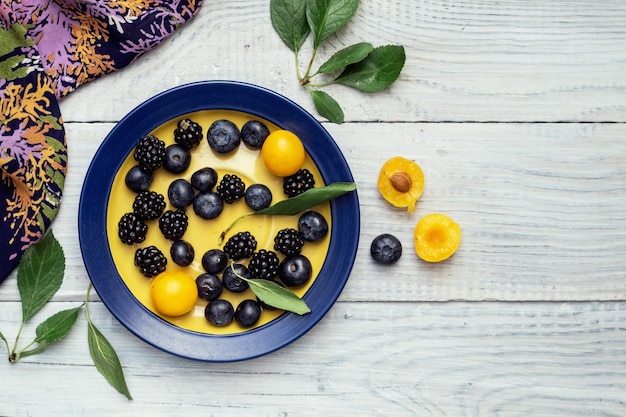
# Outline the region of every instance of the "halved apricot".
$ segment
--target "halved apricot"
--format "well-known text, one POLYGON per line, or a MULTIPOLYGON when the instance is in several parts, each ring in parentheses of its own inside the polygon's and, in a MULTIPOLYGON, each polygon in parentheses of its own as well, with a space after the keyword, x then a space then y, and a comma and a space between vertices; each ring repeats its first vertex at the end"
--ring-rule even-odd
POLYGON ((424 186, 424 175, 422 170, 418 164, 408 159, 399 156, 390 159, 383 165, 380 171, 378 181, 378 187, 379 191, 384 198, 395 207, 406 207, 408 213, 412 213, 415 209, 416 202, 422 194, 424 186))
POLYGON ((461 233, 460 226, 452 220, 449 216, 439 213, 434 213, 424 216, 418 223, 414 231, 415 250, 418 256, 422 259, 428 262, 437 262, 445 260, 454 254, 460 245, 461 237, 461 233))

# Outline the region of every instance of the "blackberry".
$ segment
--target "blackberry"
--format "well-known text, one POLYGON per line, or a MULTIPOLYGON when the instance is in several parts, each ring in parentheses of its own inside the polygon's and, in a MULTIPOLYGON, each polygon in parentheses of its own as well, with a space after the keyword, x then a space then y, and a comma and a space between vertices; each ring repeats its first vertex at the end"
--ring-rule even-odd
POLYGON ((233 260, 238 260, 252 256, 257 247, 257 243, 254 237, 247 231, 245 232, 239 232, 228 239, 224 246, 223 251, 233 260))
POLYGON ((147 277, 153 277, 165 271, 167 263, 167 259, 157 247, 152 245, 144 248, 137 249, 135 253, 134 263, 142 274, 147 277))
POLYGON ((165 157, 165 143, 153 135, 148 135, 141 138, 136 145, 133 156, 143 170, 147 172, 152 172, 161 167, 165 157))
POLYGON ((143 220, 153 220, 160 217, 166 205, 164 196, 154 191, 141 191, 135 198, 132 205, 134 213, 143 220))
POLYGON ((293 197, 298 195, 308 190, 313 188, 315 184, 315 180, 311 172, 308 169, 304 168, 294 174, 290 176, 285 177, 283 181, 283 190, 285 194, 289 197, 293 197))
POLYGON ((253 254, 248 266, 252 278, 272 280, 277 276, 278 272, 279 259, 275 252, 262 249, 253 254))
POLYGON ((178 210, 166 210, 159 219, 159 228, 166 239, 173 240, 178 240, 182 238, 188 226, 188 217, 183 210, 178 209, 178 210))
POLYGON ((285 228, 278 232, 274 239, 274 249, 282 254, 287 256, 296 255, 301 253, 304 242, 300 234, 297 230, 290 228, 285 228))
POLYGON ((177 127, 174 131, 174 139, 176 143, 189 150, 195 147, 200 143, 203 138, 203 134, 202 127, 198 123, 193 121, 190 119, 183 119, 178 122, 177 127))
POLYGON ((142 242, 145 240, 148 229, 148 227, 141 218, 139 218, 136 214, 131 212, 132 213, 125 213, 120 219, 118 223, 118 235, 122 242, 129 245, 142 242))
POLYGON ((243 181, 237 175, 225 174, 217 187, 217 192, 222 198, 224 202, 230 204, 244 197, 245 193, 245 185, 243 181))

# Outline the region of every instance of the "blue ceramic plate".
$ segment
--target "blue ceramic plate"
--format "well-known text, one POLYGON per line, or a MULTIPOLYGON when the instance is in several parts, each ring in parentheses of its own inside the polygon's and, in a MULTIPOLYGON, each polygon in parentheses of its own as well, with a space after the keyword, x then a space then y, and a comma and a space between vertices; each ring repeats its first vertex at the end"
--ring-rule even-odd
POLYGON ((164 92, 148 100, 129 113, 113 128, 98 150, 88 170, 81 194, 79 209, 79 235, 82 254, 87 271, 99 297, 120 323, 145 342, 174 355, 202 361, 221 362, 245 360, 267 354, 285 346, 302 336, 321 320, 335 302, 345 285, 353 266, 358 244, 360 224, 358 198, 356 192, 349 193, 330 203, 332 223, 328 254, 317 277, 303 297, 312 312, 303 316, 287 313, 263 326, 241 333, 225 335, 214 335, 186 330, 171 324, 158 317, 141 304, 129 290, 116 269, 108 243, 106 221, 109 195, 115 176, 139 138, 172 119, 188 113, 206 110, 227 110, 243 112, 262 118, 284 129, 291 130, 301 138, 308 153, 319 170, 326 184, 339 181, 354 181, 351 172, 341 152, 332 138, 319 122, 301 107, 279 94, 254 85, 236 82, 208 81, 184 85, 164 92))

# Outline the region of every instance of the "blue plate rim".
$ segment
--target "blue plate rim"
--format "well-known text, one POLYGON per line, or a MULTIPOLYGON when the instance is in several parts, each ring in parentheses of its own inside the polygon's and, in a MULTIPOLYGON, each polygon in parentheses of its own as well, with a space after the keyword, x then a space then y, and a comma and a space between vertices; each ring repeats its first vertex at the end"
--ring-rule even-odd
POLYGON ((292 130, 300 137, 326 183, 341 181, 353 182, 352 173, 340 149, 327 131, 311 114, 289 99, 271 90, 249 83, 234 81, 211 80, 184 84, 164 91, 144 101, 124 116, 108 134, 96 152, 87 171, 80 196, 78 222, 80 247, 86 270, 100 299, 119 322, 141 340, 161 350, 180 357, 207 362, 231 362, 251 359, 271 353, 291 343, 305 334, 321 320, 336 301, 346 284, 355 261, 360 233, 360 214, 357 191, 348 193, 331 202, 332 224, 329 254, 315 282, 303 297, 312 310, 305 316, 288 313, 265 325, 249 331, 230 335, 210 335, 186 330, 168 323, 151 312, 134 297, 118 274, 107 242, 106 225, 106 212, 108 197, 115 175, 139 138, 171 119, 197 111, 216 109, 242 111, 267 120, 285 129, 292 130))

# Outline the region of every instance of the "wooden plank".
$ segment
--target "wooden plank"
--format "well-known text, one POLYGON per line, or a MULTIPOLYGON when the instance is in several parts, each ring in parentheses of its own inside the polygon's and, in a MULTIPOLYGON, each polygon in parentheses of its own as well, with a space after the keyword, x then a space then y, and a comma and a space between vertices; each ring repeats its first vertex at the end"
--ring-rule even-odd
MULTIPOLYGON (((366 416, 466 416, 575 415, 618 416, 626 413, 623 395, 626 385, 626 334, 623 330, 626 314, 625 303, 361 303, 341 302, 315 328, 290 346, 264 357, 239 363, 207 364, 172 357, 139 341, 113 320, 99 303, 92 304, 93 320, 115 347, 121 359, 134 401, 129 402, 110 387, 91 364, 86 343, 86 326, 83 317, 67 339, 38 357, 28 358, 15 366, 1 360, 0 402, 2 415, 21 417, 29 415, 63 416, 74 415, 105 416, 122 413, 127 416, 152 414, 186 416, 208 415, 237 416, 252 414, 275 416, 361 415, 366 416)), ((20 311, 17 303, 4 303, 0 315, 0 327, 12 334, 20 311)), ((66 307, 64 302, 46 306, 47 312, 66 307)))
MULTIPOLYGON (((622 25, 626 18, 626 3, 619 0, 592 2, 584 0, 475 2, 476 1, 363 1, 354 19, 320 50, 316 66, 342 47, 366 40, 376 45, 399 44, 406 46, 407 61, 401 77, 390 90, 368 95, 339 86, 327 89, 345 108, 346 119, 353 121, 626 121, 626 107, 623 100, 626 89, 626 41, 622 25)), ((196 18, 154 51, 139 59, 130 67, 82 87, 61 103, 65 121, 116 121, 141 102, 167 88, 199 80, 235 80, 253 83, 275 90, 313 111, 311 99, 297 83, 293 55, 271 28, 267 0, 221 2, 219 7, 205 5, 196 18)), ((311 52, 307 41, 300 60, 307 63, 311 52)))
MULTIPOLYGON (((358 185, 361 213, 361 237, 355 267, 341 298, 346 301, 371 301, 528 300, 532 301, 623 300, 626 296, 626 257, 617 255, 626 253, 626 159, 625 124, 364 124, 326 125, 344 153, 358 185), (425 190, 415 213, 411 215, 386 203, 378 193, 376 183, 379 169, 386 159, 397 154, 413 159, 423 167, 426 180, 425 190), (414 253, 412 232, 420 217, 431 212, 447 212, 462 226, 463 238, 459 252, 442 264, 430 264, 420 261, 414 253), (369 246, 374 236, 386 232, 396 234, 404 244, 404 257, 392 267, 375 266, 369 255, 369 246)), ((87 278, 81 257, 77 233, 78 202, 85 172, 100 141, 113 125, 67 123, 71 164, 61 211, 52 228, 65 249, 68 260, 64 287, 58 296, 60 300, 77 300, 86 292, 87 278)), ((16 285, 8 282, 0 288, 0 300, 18 300, 16 285)))

